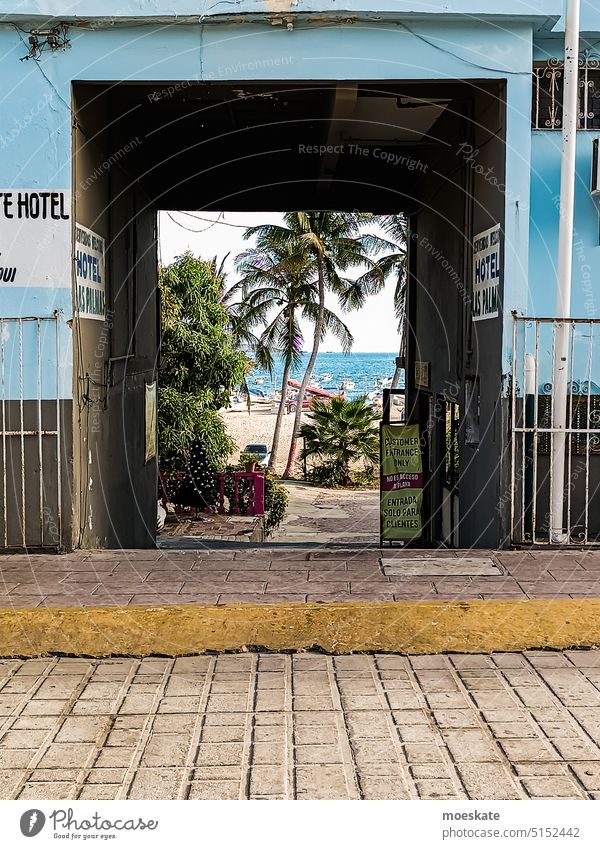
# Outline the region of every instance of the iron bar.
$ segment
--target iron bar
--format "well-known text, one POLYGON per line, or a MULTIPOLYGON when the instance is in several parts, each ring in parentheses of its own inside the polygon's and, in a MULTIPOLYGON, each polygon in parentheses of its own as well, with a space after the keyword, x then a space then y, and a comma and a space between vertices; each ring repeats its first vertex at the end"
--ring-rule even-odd
POLYGON ((538 481, 538 433, 537 429, 539 424, 539 353, 540 349, 539 340, 539 325, 536 321, 535 328, 535 378, 534 401, 534 424, 533 447, 533 488, 532 523, 532 543, 536 543, 537 535, 536 529, 537 523, 537 503, 538 481))
POLYGON ((594 345, 595 327, 600 324, 600 319, 575 320, 556 318, 549 327, 553 334, 547 343, 541 334, 542 327, 550 325, 546 320, 515 315, 513 331, 512 426, 511 454, 513 461, 511 476, 511 522, 513 543, 522 544, 530 539, 535 544, 553 542, 546 521, 538 528, 538 516, 543 508, 545 516, 551 516, 553 467, 549 461, 550 490, 548 494, 545 478, 540 481, 540 456, 551 458, 557 431, 552 413, 555 398, 552 384, 541 385, 549 371, 555 355, 556 327, 561 322, 569 327, 566 420, 561 432, 565 439, 565 457, 568 474, 568 490, 564 505, 566 509, 566 544, 578 545, 600 543, 600 524, 590 529, 590 512, 591 500, 600 477, 600 362, 594 361, 594 345), (525 477, 527 457, 518 455, 525 439, 533 440, 533 499, 530 519, 525 524, 523 494, 518 489, 525 477), (533 408, 524 420, 518 413, 521 395, 533 392, 533 408), (518 349, 523 330, 523 356, 518 349), (524 531, 525 525, 531 528, 531 538, 524 531), (530 334, 527 329, 532 324, 536 333, 530 334), (575 461, 575 456, 584 454, 585 458, 575 461), (521 367, 529 376, 519 374, 521 367))
POLYGON ((42 368, 41 364, 42 360, 41 355, 41 323, 38 318, 37 325, 37 358, 38 362, 37 375, 37 387, 38 391, 37 406, 38 428, 38 451, 39 473, 39 507, 40 529, 40 544, 43 548, 44 542, 44 492, 43 469, 42 420, 42 368))
MULTIPOLYGON (((584 541, 587 545, 589 538, 589 484, 590 462, 591 451, 590 450, 590 442, 591 436, 589 430, 586 434, 586 471, 585 478, 584 525, 584 541)), ((593 323, 590 323, 590 338, 588 351, 587 390, 586 421, 589 427, 591 420, 591 398, 592 376, 593 342, 593 323)))
POLYGON ((8 517, 7 494, 7 468, 6 461, 7 457, 6 446, 6 399, 5 376, 5 323, 2 319, 0 322, 0 349, 1 371, 2 401, 2 445, 3 467, 3 540, 4 548, 8 548, 8 517))
POLYGON ((19 369, 20 391, 19 405, 21 433, 20 437, 21 457, 21 534, 23 547, 26 547, 26 507, 25 484, 25 454, 24 431, 24 396, 23 373, 23 323, 19 320, 19 369))
POLYGON ((56 435, 57 459, 57 542, 60 547, 62 544, 62 471, 61 434, 60 387, 61 362, 60 341, 60 326, 57 320, 55 324, 56 344, 56 435))
POLYGON ((573 391, 574 357, 575 331, 574 325, 569 324, 570 340, 570 357, 569 368, 570 380, 566 385, 571 387, 571 391, 568 395, 568 408, 567 427, 570 431, 566 436, 567 454, 567 532, 570 539, 572 524, 571 518, 572 496, 572 455, 573 437, 570 432, 573 422, 573 391))
POLYGON ((59 317, 57 313, 51 316, 0 317, 0 375, 1 395, 0 412, 2 458, 3 533, 0 539, 4 549, 21 548, 33 545, 62 545, 61 510, 62 489, 61 478, 60 363, 59 317), (48 437, 56 439, 57 454, 56 535, 51 541, 46 531, 49 522, 46 513, 55 508, 47 505, 46 479, 44 465, 44 440, 48 437), (56 428, 44 427, 43 393, 47 368, 56 372, 56 428), (52 353, 43 360, 44 339, 50 340, 52 353), (35 338, 24 331, 28 322, 35 322, 35 338), (34 497, 33 482, 37 474, 39 482, 38 494, 34 497), (10 523, 13 512, 20 513, 20 523, 10 523), (44 327, 50 329, 49 321, 55 334, 55 342, 50 334, 44 333, 44 327), (40 510, 31 509, 36 499, 40 510), (20 463, 20 476, 15 467, 20 463), (6 359, 10 350, 13 356, 6 359), (16 458, 18 444, 19 462, 16 458))
MULTIPOLYGON (((515 319, 513 326, 512 374, 512 383, 511 390, 512 394, 511 415, 511 424, 514 432, 516 425, 516 366, 517 330, 518 324, 515 319)), ((511 488, 510 511, 510 519, 511 535, 515 535, 515 441, 514 437, 511 441, 511 488)))

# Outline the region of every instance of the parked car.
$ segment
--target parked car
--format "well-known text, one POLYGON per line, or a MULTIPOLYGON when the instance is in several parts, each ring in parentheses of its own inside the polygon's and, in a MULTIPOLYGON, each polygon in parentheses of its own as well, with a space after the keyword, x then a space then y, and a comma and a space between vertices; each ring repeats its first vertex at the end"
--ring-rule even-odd
POLYGON ((245 446, 243 453, 256 455, 260 458, 260 462, 263 467, 267 467, 271 456, 271 452, 266 443, 250 443, 245 446))

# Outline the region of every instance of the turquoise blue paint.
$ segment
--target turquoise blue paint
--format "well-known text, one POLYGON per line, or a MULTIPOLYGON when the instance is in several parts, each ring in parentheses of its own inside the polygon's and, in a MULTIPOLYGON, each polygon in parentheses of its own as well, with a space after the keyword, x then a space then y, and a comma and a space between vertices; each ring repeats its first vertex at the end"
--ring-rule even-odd
MULTIPOLYGON (((530 281, 527 314, 551 316, 555 314, 555 299, 557 248, 559 221, 558 201, 560 190, 561 133, 554 131, 539 131, 532 134, 532 177, 530 245, 530 281)), ((599 201, 590 195, 592 148, 592 141, 598 134, 591 132, 579 132, 577 143, 576 186, 573 271, 571 313, 573 317, 588 318, 600 318, 600 268, 599 201)))
MULTIPOLYGON (((339 6, 334 0, 300 0, 294 5, 285 2, 275 3, 262 0, 236 0, 235 4, 226 0, 171 0, 167 2, 140 0, 128 0, 126 5, 120 0, 73 0, 64 10, 61 20, 88 18, 115 21, 122 17, 197 19, 201 17, 206 20, 220 16, 238 17, 248 13, 282 12, 305 13, 326 11, 334 13, 340 11, 339 6)), ((557 22, 563 12, 563 0, 504 0, 500 8, 490 9, 489 0, 447 0, 443 3, 436 4, 422 0, 374 0, 370 3, 360 0, 344 0, 342 14, 354 13, 378 16, 385 14, 406 17, 423 17, 469 15, 514 21, 518 17, 537 19, 547 24, 557 22)), ((14 17, 41 15, 47 17, 56 17, 58 10, 55 0, 24 0, 18 3, 0 2, 0 12, 6 7, 13 12, 14 17)), ((584 6, 592 7, 592 0, 583 0, 584 6)))
MULTIPOLYGON (((581 0, 580 28, 582 34, 600 34, 600 8, 598 7, 597 0, 581 0)), ((554 29, 555 32, 564 33, 565 21, 563 15, 554 29)))
MULTIPOLYGON (((560 170, 562 135, 560 131, 535 131, 532 138, 532 176, 528 303, 524 314, 543 317, 556 315, 556 273, 559 217, 560 170)), ((576 185, 571 310, 571 316, 575 318, 600 318, 600 263, 599 202, 590 195, 592 141, 597 133, 579 132, 577 142, 576 185)), ((588 380, 588 356, 589 328, 585 325, 578 334, 574 352, 574 380, 588 380)), ((540 362, 551 363, 551 336, 544 334, 541 346, 547 356, 540 358, 540 362)), ((597 365, 600 361, 600 335, 595 341, 593 360, 597 365)), ((540 383, 550 382, 551 374, 540 375, 540 383)), ((600 383, 600 372, 590 375, 595 383, 600 383)))
MULTIPOLYGON (((67 322, 72 315, 71 292, 67 289, 32 287, 7 287, 2 290, 2 318, 50 317, 58 313, 60 366, 58 379, 56 365, 56 346, 54 325, 50 322, 41 322, 41 370, 38 376, 37 353, 37 328, 35 322, 23 322, 23 399, 37 399, 70 398, 72 394, 72 332, 67 322), (37 378, 41 379, 41 392, 37 378), (57 379, 59 393, 57 397, 57 379)), ((5 366, 5 399, 20 398, 20 368, 18 326, 15 322, 8 322, 3 331, 5 366)))
MULTIPOLYGON (((115 27, 70 30, 71 47, 65 52, 43 56, 39 63, 18 61, 26 50, 14 28, 0 27, 0 65, 4 88, 0 126, 0 184, 9 187, 40 186, 67 189, 71 187, 71 142, 70 89, 72 80, 169 81, 173 80, 318 79, 507 79, 507 111, 505 311, 523 306, 527 283, 530 124, 530 83, 532 31, 554 25, 560 13, 559 3, 506 3, 502 11, 513 20, 493 25, 457 18, 458 14, 485 14, 486 4, 465 1, 445 4, 446 14, 429 15, 423 3, 379 3, 377 12, 385 13, 383 21, 340 26, 297 26, 292 32, 265 24, 178 25, 115 27), (22 120, 29 109, 27 125, 22 120)), ((119 3, 80 3, 75 6, 78 15, 110 15, 119 3)), ((31 313, 47 306, 33 290, 26 290, 13 307, 31 313)), ((19 4, 20 14, 46 14, 52 7, 42 2, 19 4)), ((324 9, 334 11, 335 3, 302 3, 302 11, 324 9)), ((239 3, 235 12, 266 9, 263 3, 239 3)), ((374 15, 372 4, 345 3, 346 11, 363 9, 374 15)), ((184 14, 185 4, 177 3, 167 11, 184 14)), ((131 15, 146 8, 144 3, 132 4, 131 15)), ((62 301, 66 317, 72 312, 69 304, 62 301)), ((160 14, 160 4, 153 3, 152 14, 160 14)))
MULTIPOLYGON (((312 79, 507 79, 507 129, 504 322, 506 330, 502 364, 508 369, 512 344, 510 310, 535 314, 553 309, 555 246, 558 217, 552 199, 559 189, 560 135, 530 132, 531 58, 560 53, 561 39, 549 33, 560 31, 563 0, 503 3, 501 14, 490 15, 489 3, 475 0, 454 0, 432 15, 430 3, 381 0, 376 4, 346 0, 345 13, 364 13, 354 25, 309 26, 299 22, 293 32, 264 23, 231 23, 243 13, 268 11, 264 2, 194 4, 187 0, 152 4, 150 16, 146 2, 130 2, 125 10, 120 0, 80 0, 70 7, 73 16, 105 19, 90 29, 70 29, 71 49, 43 57, 39 63, 18 61, 26 49, 13 27, 0 27, 0 69, 3 83, 0 125, 0 186, 71 189, 71 140, 70 89, 72 80, 175 81, 179 80, 312 79), (170 17, 168 23, 115 27, 122 14, 135 18, 170 17), (462 17, 466 14, 491 20, 493 26, 462 17), (227 21, 215 25, 214 15, 227 15, 227 21), (175 15, 189 23, 174 25, 175 15), (204 13, 203 24, 190 23, 204 13)), ((581 133, 578 161, 577 229, 582 241, 581 250, 594 270, 599 257, 597 208, 588 193, 591 137, 581 133)), ((69 292, 43 291, 33 283, 29 289, 3 293, 3 314, 40 314, 58 307, 67 319, 72 311, 69 292)), ((593 298, 583 278, 583 264, 576 257, 572 312, 591 311, 593 298)), ((25 16, 52 15, 55 4, 42 0, 18 4, 19 23, 24 26, 25 16)), ((586 31, 600 33, 600 11, 584 0, 582 18, 586 31)), ((293 12, 336 11, 336 3, 310 0, 293 12)), ((64 379, 62 390, 70 397, 72 381, 64 379)), ((71 367, 66 358, 66 344, 64 373, 71 367)))

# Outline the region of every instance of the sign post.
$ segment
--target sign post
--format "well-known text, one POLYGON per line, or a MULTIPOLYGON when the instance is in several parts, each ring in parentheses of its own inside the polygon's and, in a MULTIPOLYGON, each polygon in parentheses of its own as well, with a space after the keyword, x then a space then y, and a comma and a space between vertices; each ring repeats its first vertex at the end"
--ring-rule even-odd
POLYGON ((381 476, 380 481, 380 545, 397 541, 407 542, 418 539, 422 536, 422 510, 423 472, 419 428, 419 424, 392 424, 382 420, 380 427, 381 476))

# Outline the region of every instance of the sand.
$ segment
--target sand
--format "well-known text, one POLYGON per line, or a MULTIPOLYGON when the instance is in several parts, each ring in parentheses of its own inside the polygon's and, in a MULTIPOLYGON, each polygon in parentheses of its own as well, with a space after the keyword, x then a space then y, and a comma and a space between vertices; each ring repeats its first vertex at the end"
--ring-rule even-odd
MULTIPOLYGON (((274 413, 253 407, 250 414, 246 411, 224 411, 220 413, 226 425, 227 431, 236 444, 238 449, 230 458, 231 462, 238 462, 240 453, 248 443, 264 442, 271 448, 276 418, 276 408, 274 404, 274 413)), ((276 460, 276 471, 282 473, 285 467, 291 439, 294 419, 294 414, 286 414, 283 418, 278 452, 276 460)))
MULTIPOLYGON (((253 405, 250 415, 247 410, 239 411, 219 411, 226 425, 227 431, 237 445, 237 450, 230 456, 230 462, 237 463, 241 452, 247 444, 265 442, 271 449, 273 434, 275 426, 277 405, 273 404, 271 413, 266 405, 253 405)), ((283 473, 287 460, 293 426, 294 413, 284 415, 281 429, 279 447, 277 454, 275 469, 276 473, 283 473)), ((303 414, 302 420, 306 421, 309 415, 308 411, 303 414)))

